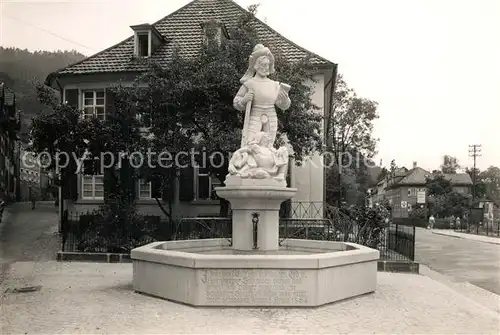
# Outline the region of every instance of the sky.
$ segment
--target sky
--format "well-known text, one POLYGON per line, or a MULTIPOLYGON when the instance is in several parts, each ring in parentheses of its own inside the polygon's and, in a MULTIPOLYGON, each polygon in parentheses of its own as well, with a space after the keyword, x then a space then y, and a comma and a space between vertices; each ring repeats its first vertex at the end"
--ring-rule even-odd
MULTIPOLYGON (((469 145, 478 144, 483 145, 476 165, 481 169, 500 164, 500 0, 318 0, 298 1, 276 0, 236 0, 242 7, 260 2, 258 17, 295 43, 336 63, 347 82, 359 95, 377 102, 379 117, 375 124, 374 136, 379 139, 376 161, 387 167, 393 158, 399 166, 411 168, 413 163, 430 170, 439 168, 444 154, 456 156, 460 165, 467 167, 472 166, 473 161, 469 154, 469 145)), ((68 50, 75 49, 88 56, 119 42, 132 35, 131 25, 142 23, 153 23, 189 2, 189 0, 144 0, 44 1, 0 0, 0 45, 7 47, 26 48, 30 50, 68 50)))

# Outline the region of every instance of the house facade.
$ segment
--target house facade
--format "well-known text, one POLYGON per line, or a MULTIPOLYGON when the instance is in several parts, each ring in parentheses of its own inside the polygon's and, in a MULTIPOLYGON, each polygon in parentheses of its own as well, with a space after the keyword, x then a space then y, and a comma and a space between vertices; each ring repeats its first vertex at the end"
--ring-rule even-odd
MULTIPOLYGON (((80 109, 83 117, 94 116, 105 119, 107 114, 114 110, 113 102, 107 88, 119 82, 123 85, 132 84, 137 75, 146 70, 150 60, 162 65, 168 62, 175 47, 181 56, 188 57, 197 54, 207 37, 208 27, 215 28, 217 38, 227 37, 226 28, 236 25, 238 18, 247 11, 231 0, 195 0, 155 23, 131 26, 133 36, 86 59, 51 74, 47 77, 46 84, 60 91, 63 101, 80 109)), ((160 190, 152 184, 138 181, 136 187, 137 207, 141 213, 153 215, 163 215, 154 197, 159 196, 164 202, 171 201, 174 215, 182 216, 217 215, 219 211, 219 203, 213 190, 219 185, 218 179, 211 176, 204 169, 188 167, 180 171, 168 195, 160 194, 160 190)), ((315 81, 307 84, 314 86, 313 103, 320 107, 319 113, 326 116, 330 111, 332 93, 335 83, 337 65, 296 45, 259 20, 254 21, 260 43, 270 46, 273 51, 280 51, 290 62, 299 61, 308 55, 312 55, 310 67, 315 81), (280 50, 273 50, 272 46, 278 46, 280 50)), ((295 166, 295 162, 291 162, 289 187, 295 187, 299 190, 292 201, 301 202, 324 202, 324 174, 321 155, 315 154, 306 159, 300 167, 295 166)), ((64 208, 72 212, 83 212, 94 208, 102 204, 104 196, 104 175, 77 175, 71 183, 73 190, 71 199, 65 200, 64 208)))
POLYGON ((13 90, 7 87, 4 83, 0 83, 0 197, 4 198, 9 197, 13 200, 19 200, 18 197, 19 180, 18 175, 18 159, 17 144, 18 134, 21 128, 20 114, 16 109, 16 98, 13 90))
MULTIPOLYGON (((426 180, 431 174, 430 172, 417 166, 417 162, 413 162, 413 168, 409 170, 403 167, 391 173, 378 183, 373 195, 373 203, 379 203, 386 200, 392 205, 392 214, 394 218, 407 218, 412 210, 421 206, 426 206, 428 193, 426 186, 426 180)), ((450 181, 453 191, 463 194, 471 194, 472 181, 469 175, 465 173, 458 173, 456 174, 443 174, 450 181)))
POLYGON ((46 193, 50 191, 48 188, 53 185, 53 180, 52 173, 43 168, 38 160, 37 156, 28 150, 27 145, 20 144, 19 149, 19 195, 20 201, 30 201, 33 197, 37 200, 47 200, 51 198, 51 194, 46 193))

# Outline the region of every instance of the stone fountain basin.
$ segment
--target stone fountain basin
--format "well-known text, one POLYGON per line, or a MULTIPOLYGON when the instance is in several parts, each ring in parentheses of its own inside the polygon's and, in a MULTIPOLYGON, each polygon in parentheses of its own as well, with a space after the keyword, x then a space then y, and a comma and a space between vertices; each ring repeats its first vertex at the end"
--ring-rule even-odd
POLYGON ((164 242, 156 242, 131 250, 131 257, 133 264, 133 287, 135 291, 181 303, 196 306, 238 307, 314 307, 365 294, 375 291, 377 283, 377 263, 380 251, 352 243, 291 239, 283 241, 280 250, 268 252, 253 251, 249 252, 233 250, 226 239, 202 239, 164 242))

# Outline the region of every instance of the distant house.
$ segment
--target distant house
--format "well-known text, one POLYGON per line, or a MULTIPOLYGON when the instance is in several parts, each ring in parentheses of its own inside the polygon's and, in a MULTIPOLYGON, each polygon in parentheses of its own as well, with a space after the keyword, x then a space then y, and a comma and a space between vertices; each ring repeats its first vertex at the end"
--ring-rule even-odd
POLYGON ((16 99, 14 91, 8 87, 4 83, 0 83, 0 197, 11 196, 14 201, 17 197, 18 171, 16 144, 21 125, 20 115, 16 108, 16 99))
MULTIPOLYGON (((412 169, 400 168, 379 182, 377 185, 374 202, 380 202, 386 199, 391 204, 393 217, 400 218, 408 217, 411 210, 417 208, 426 204, 427 198, 427 190, 426 185, 427 177, 431 176, 430 172, 417 166, 417 162, 414 162, 412 169)), ((460 173, 456 174, 443 174, 451 183, 453 191, 464 194, 470 194, 472 183, 470 176, 466 173, 460 173)))
POLYGON ((38 200, 41 200, 43 194, 47 189, 47 187, 52 185, 53 181, 50 173, 41 167, 36 156, 27 150, 28 145, 22 144, 20 147, 20 156, 19 181, 20 179, 19 188, 19 196, 21 201, 30 201, 32 196, 38 200))
MULTIPOLYGON (((208 37, 207 33, 215 27, 217 39, 228 38, 227 29, 234 26, 239 17, 247 11, 231 0, 195 0, 153 24, 144 24, 132 26, 133 36, 92 56, 49 75, 46 80, 47 85, 59 90, 65 102, 82 110, 82 117, 95 116, 105 119, 108 114, 113 112, 113 102, 107 88, 120 81, 124 85, 131 82, 142 72, 147 71, 149 59, 163 65, 169 60, 175 47, 178 47, 181 56, 189 57, 197 54, 208 37)), ((260 42, 270 47, 272 51, 279 51, 291 62, 300 61, 308 55, 312 55, 311 68, 315 81, 306 84, 314 85, 313 102, 320 107, 319 113, 327 116, 330 111, 330 99, 336 76, 336 64, 314 54, 290 41, 261 21, 257 20, 254 23, 260 42)), ((168 196, 173 204, 174 215, 187 215, 194 216, 203 214, 212 215, 218 213, 219 200, 214 200, 213 189, 219 185, 217 180, 201 169, 188 167, 180 170, 180 175, 168 196)), ((299 168, 291 164, 290 185, 299 189, 293 201, 316 202, 324 202, 324 176, 321 156, 315 154, 299 168)), ((103 202, 104 190, 104 179, 102 175, 79 176, 71 183, 72 199, 64 206, 71 211, 84 211, 94 208, 103 202)), ((143 213, 162 215, 154 199, 156 195, 162 196, 156 186, 149 183, 138 181, 136 188, 138 210, 143 213)))

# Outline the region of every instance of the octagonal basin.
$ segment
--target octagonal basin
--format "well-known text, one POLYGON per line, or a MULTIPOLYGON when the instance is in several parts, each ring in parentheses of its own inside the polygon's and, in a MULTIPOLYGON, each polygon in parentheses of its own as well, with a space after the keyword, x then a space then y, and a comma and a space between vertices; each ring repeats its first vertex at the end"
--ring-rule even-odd
POLYGON ((152 243, 132 250, 131 257, 133 264, 133 287, 135 291, 181 303, 197 306, 239 307, 314 307, 365 294, 375 292, 377 281, 377 263, 380 251, 352 243, 291 239, 283 241, 279 250, 263 252, 258 250, 245 252, 232 249, 229 241, 225 239, 202 239, 152 243))

